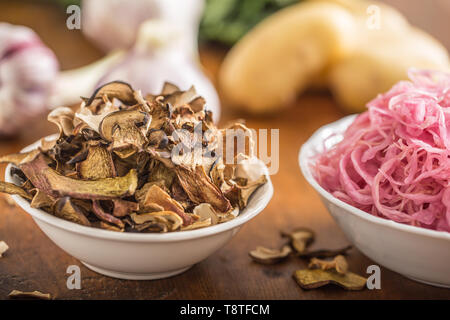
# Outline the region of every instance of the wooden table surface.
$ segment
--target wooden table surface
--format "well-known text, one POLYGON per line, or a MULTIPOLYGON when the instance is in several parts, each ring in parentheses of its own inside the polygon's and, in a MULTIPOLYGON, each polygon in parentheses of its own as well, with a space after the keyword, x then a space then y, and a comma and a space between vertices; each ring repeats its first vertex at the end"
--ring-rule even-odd
MULTIPOLYGON (((280 128, 280 167, 278 173, 271 177, 275 190, 274 198, 263 212, 243 227, 239 233, 224 247, 207 259, 180 275, 168 279, 151 281, 128 281, 109 278, 93 272, 60 249, 41 232, 29 215, 16 206, 8 204, 5 197, 0 198, 0 239, 7 242, 11 249, 0 260, 0 299, 5 299, 12 289, 27 291, 37 290, 50 293, 59 299, 420 299, 450 299, 450 290, 419 284, 385 268, 381 268, 381 290, 366 290, 359 292, 349 292, 331 286, 309 291, 300 289, 292 278, 293 270, 307 266, 305 261, 292 259, 278 265, 266 266, 253 263, 248 256, 248 251, 259 245, 274 247, 282 243, 279 233, 281 229, 297 226, 306 226, 316 230, 318 238, 314 246, 333 248, 347 245, 348 241, 321 203, 317 195, 304 179, 299 169, 297 157, 300 146, 319 127, 343 116, 333 102, 330 96, 325 93, 304 95, 289 109, 267 118, 247 118, 247 124, 254 128, 280 128), (81 267, 82 290, 68 290, 66 286, 67 275, 66 270, 69 265, 77 265, 81 267)), ((51 6, 0 2, 0 20, 33 27, 58 56, 64 69, 83 65, 100 57, 101 53, 86 41, 78 31, 69 31, 64 26, 65 13, 51 6)), ((0 141, 0 154, 15 152, 39 138, 56 130, 44 118, 26 129, 20 138, 0 141)), ((214 80, 225 51, 219 48, 203 47, 201 51, 201 60, 214 80)), ((366 267, 375 263, 353 248, 348 257, 351 270, 364 275, 366 267)), ((221 122, 243 116, 223 106, 221 122)), ((5 172, 2 165, 0 175, 5 172)))

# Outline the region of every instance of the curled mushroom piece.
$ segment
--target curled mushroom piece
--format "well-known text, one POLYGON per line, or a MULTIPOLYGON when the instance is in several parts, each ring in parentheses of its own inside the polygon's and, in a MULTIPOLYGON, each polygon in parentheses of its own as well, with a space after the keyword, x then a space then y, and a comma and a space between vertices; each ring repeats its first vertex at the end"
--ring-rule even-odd
POLYGON ((197 221, 189 225, 180 227, 182 228, 180 229, 184 231, 187 230, 192 230, 207 227, 212 225, 211 218, 208 218, 208 219, 197 221))
POLYGON ((307 228, 301 227, 288 232, 289 231, 282 231, 282 236, 290 239, 290 242, 292 246, 297 253, 301 253, 305 251, 308 246, 313 242, 315 237, 315 233, 311 230, 307 228))
POLYGON ((288 257, 292 250, 289 245, 284 245, 281 250, 277 249, 272 249, 260 246, 259 245, 256 249, 249 252, 250 257, 256 262, 263 264, 274 264, 279 262, 283 260, 288 257))
POLYGON ((179 215, 174 212, 170 211, 161 211, 155 212, 136 214, 136 213, 131 214, 132 220, 137 224, 141 225, 149 222, 158 223, 164 224, 165 226, 164 230, 173 231, 177 230, 183 225, 183 221, 179 215))
POLYGON ((203 203, 198 205, 194 208, 193 213, 199 217, 200 221, 204 221, 205 220, 210 219, 212 225, 214 225, 218 223, 219 222, 219 218, 217 214, 210 204, 206 203, 203 203))
POLYGON ((95 180, 114 177, 116 175, 113 160, 111 155, 106 149, 106 147, 98 145, 89 147, 85 160, 82 161, 76 164, 76 169, 80 177, 84 179, 91 180, 95 180))
POLYGON ((133 105, 137 103, 137 101, 135 98, 134 91, 130 84, 122 81, 112 81, 101 86, 96 89, 87 102, 86 105, 89 106, 93 103, 95 99, 101 99, 105 95, 111 100, 115 98, 128 105, 133 105))
POLYGON ((33 208, 35 208, 52 207, 56 201, 57 200, 48 195, 44 192, 38 189, 37 189, 32 199, 30 206, 33 208))
POLYGON ((14 290, 9 293, 8 297, 11 299, 27 299, 46 300, 51 300, 51 295, 47 293, 43 293, 38 291, 26 292, 21 291, 17 290, 14 290))
POLYGON ((345 274, 348 270, 348 264, 346 260, 342 255, 338 255, 332 260, 323 260, 316 258, 312 258, 308 266, 308 268, 319 268, 323 270, 337 270, 335 271, 341 274, 345 274))
POLYGON ((132 168, 127 175, 122 177, 101 179, 93 181, 87 181, 74 179, 63 176, 48 166, 44 157, 40 155, 31 161, 23 164, 20 167, 25 174, 35 186, 49 195, 58 198, 64 196, 68 196, 81 199, 109 199, 117 197, 121 197, 134 194, 137 186, 137 172, 132 168))
POLYGON ((0 241, 0 258, 2 258, 2 256, 9 248, 9 247, 6 243, 5 241, 0 241))
POLYGON ((177 166, 175 170, 180 184, 192 202, 196 204, 205 203, 210 203, 214 209, 220 212, 226 212, 231 209, 231 205, 229 201, 211 181, 206 174, 202 166, 198 166, 193 170, 190 169, 183 166, 177 166))
POLYGON ((47 118, 49 122, 51 122, 57 125, 60 132, 60 135, 70 136, 71 135, 74 128, 73 121, 74 117, 74 113, 70 108, 66 107, 58 107, 49 113, 47 118))
POLYGON ((127 158, 137 152, 142 150, 144 145, 147 143, 146 133, 148 124, 151 120, 146 113, 136 110, 123 110, 119 111, 113 112, 104 117, 99 126, 99 132, 103 139, 112 143, 110 147, 120 158, 127 158), (140 129, 144 126, 144 130, 140 129))
POLYGON ((55 216, 59 217, 66 220, 74 222, 81 225, 90 226, 90 222, 89 221, 83 212, 81 208, 74 204, 69 197, 65 197, 57 200, 53 205, 53 209, 55 216))
POLYGON ((310 270, 306 269, 304 270, 297 270, 294 274, 294 278, 300 287, 304 289, 313 289, 321 287, 330 284, 334 284, 339 286, 347 290, 360 290, 364 289, 366 285, 367 279, 356 274, 349 272, 342 274, 332 271, 326 271, 319 269, 310 270))
POLYGON ((115 225, 120 228, 124 228, 124 223, 119 219, 108 213, 106 213, 98 201, 93 201, 93 203, 92 208, 95 215, 101 220, 108 223, 115 225))
POLYGON ((0 180, 0 192, 10 194, 15 194, 27 199, 31 199, 32 198, 25 190, 18 186, 17 186, 14 184, 6 182, 1 182, 0 180))
POLYGON ((0 157, 0 163, 10 163, 16 165, 14 166, 18 166, 22 163, 25 163, 35 158, 35 157, 41 152, 37 149, 31 151, 22 153, 16 153, 3 156, 0 157))
POLYGON ((190 216, 184 212, 184 209, 178 202, 171 198, 169 194, 156 185, 152 185, 148 190, 145 196, 144 207, 147 207, 155 204, 162 207, 165 210, 174 212, 178 215, 183 219, 183 224, 186 225, 191 224, 192 220, 191 216, 190 216))

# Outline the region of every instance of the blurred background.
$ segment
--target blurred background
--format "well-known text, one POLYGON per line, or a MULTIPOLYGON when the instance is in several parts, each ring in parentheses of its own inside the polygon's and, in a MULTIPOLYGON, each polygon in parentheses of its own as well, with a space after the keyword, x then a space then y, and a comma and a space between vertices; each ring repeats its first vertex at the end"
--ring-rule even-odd
POLYGON ((164 0, 64 0, 4 1, 0 2, 0 78, 0 135, 8 138, 20 136, 31 130, 35 134, 45 133, 45 129, 32 129, 44 121, 49 108, 77 103, 80 96, 89 96, 96 87, 111 80, 122 79, 145 92, 157 92, 166 80, 186 89, 193 83, 218 118, 222 113, 222 120, 237 116, 249 118, 279 117, 282 113, 292 113, 299 97, 313 93, 330 99, 337 116, 364 111, 365 104, 379 93, 387 90, 396 82, 407 77, 407 70, 411 67, 447 70, 449 64, 447 50, 450 46, 450 38, 445 31, 450 27, 450 2, 445 0, 387 0, 378 2, 362 0, 164 0))

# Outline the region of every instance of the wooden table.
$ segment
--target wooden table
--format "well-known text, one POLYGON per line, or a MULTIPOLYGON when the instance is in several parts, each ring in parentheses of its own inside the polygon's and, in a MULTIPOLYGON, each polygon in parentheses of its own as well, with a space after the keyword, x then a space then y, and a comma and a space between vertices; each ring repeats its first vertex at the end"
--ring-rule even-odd
MULTIPOLYGON (((41 232, 29 215, 16 206, 8 204, 4 196, 0 201, 0 240, 6 241, 11 248, 4 257, 0 259, 0 299, 6 298, 8 293, 14 289, 26 291, 35 290, 51 293, 59 299, 418 299, 450 299, 450 290, 437 288, 417 283, 387 269, 381 268, 381 290, 367 290, 359 292, 348 292, 331 286, 309 291, 300 289, 292 278, 293 270, 306 267, 306 262, 294 258, 278 265, 266 266, 253 263, 248 256, 248 251, 259 245, 274 247, 282 243, 279 230, 296 226, 308 226, 319 234, 315 247, 334 248, 349 244, 342 232, 327 212, 314 191, 307 183, 300 172, 297 160, 298 151, 303 142, 319 127, 343 116, 328 94, 311 94, 302 97, 290 108, 270 118, 247 118, 247 124, 254 128, 280 128, 280 169, 272 178, 275 190, 274 197, 266 209, 256 218, 244 226, 235 238, 223 248, 185 273, 168 279, 152 281, 128 281, 109 278, 95 273, 61 250, 41 232), (82 290, 68 290, 66 286, 67 275, 66 270, 69 265, 80 265, 82 276, 82 290)), ((57 54, 64 69, 83 65, 100 57, 101 53, 90 45, 78 31, 69 31, 63 27, 65 16, 63 11, 50 6, 0 2, 0 20, 32 26, 57 54)), ((0 141, 0 154, 15 152, 42 136, 52 133, 56 130, 43 119, 25 130, 20 138, 0 141)), ((221 49, 208 47, 201 50, 202 63, 214 79, 225 52, 221 49)), ((375 263, 353 248, 348 257, 351 270, 364 275, 367 266, 375 263)), ((242 116, 223 106, 221 122, 242 116)), ((5 172, 2 165, 0 175, 5 172)))

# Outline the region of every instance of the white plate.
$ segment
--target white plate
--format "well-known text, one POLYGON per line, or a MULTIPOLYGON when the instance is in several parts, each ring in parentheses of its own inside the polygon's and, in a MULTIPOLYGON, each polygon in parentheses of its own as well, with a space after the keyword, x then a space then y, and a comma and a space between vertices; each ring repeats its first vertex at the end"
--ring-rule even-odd
MULTIPOLYGON (((233 220, 220 224, 196 230, 157 234, 153 233, 122 233, 79 225, 56 217, 42 210, 29 207, 30 203, 21 197, 16 195, 11 196, 20 207, 30 214, 42 231, 58 246, 69 254, 78 259, 89 268, 99 273, 116 278, 139 280, 166 278, 184 272, 192 266, 208 257, 227 243, 239 230, 244 224, 257 215, 266 207, 273 194, 273 187, 268 175, 268 182, 257 190, 252 196, 246 208, 233 220)), ((10 173, 12 166, 8 165, 5 175, 5 181, 17 183, 10 173)), ((28 151, 37 147, 40 143, 39 141, 21 150, 28 151)))
POLYGON ((309 159, 314 155, 323 150, 323 141, 332 134, 337 134, 327 143, 336 143, 342 138, 342 134, 354 119, 354 114, 318 129, 302 147, 299 156, 299 163, 304 176, 311 186, 317 191, 328 210, 351 242, 364 254, 376 262, 411 279, 432 285, 450 288, 450 233, 431 230, 403 224, 374 216, 350 205, 336 198, 320 186, 313 176, 309 166, 309 159))

